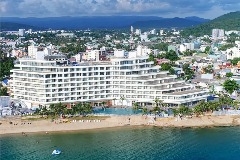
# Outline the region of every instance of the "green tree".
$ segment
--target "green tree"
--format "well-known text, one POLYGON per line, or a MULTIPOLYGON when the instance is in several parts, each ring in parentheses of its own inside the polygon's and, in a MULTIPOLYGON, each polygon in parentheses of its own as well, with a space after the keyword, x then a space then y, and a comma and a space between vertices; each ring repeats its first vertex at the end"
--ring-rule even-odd
POLYGON ((231 48, 235 46, 234 44, 226 44, 221 46, 217 49, 221 51, 226 51, 226 50, 231 48))
POLYGON ((155 54, 151 53, 150 52, 148 60, 150 61, 154 61, 155 59, 154 55, 155 54))
POLYGON ((145 115, 146 114, 147 115, 148 114, 148 110, 147 107, 143 107, 142 110, 142 114, 145 115))
POLYGON ((3 78, 3 77, 11 75, 10 74, 10 70, 14 68, 14 62, 15 58, 6 57, 2 56, 1 58, 0 56, 0 80, 4 79, 3 78))
POLYGON ((171 61, 175 61, 180 59, 175 51, 171 50, 170 51, 166 53, 164 58, 169 59, 171 61))
POLYGON ((236 64, 240 61, 240 57, 236 57, 237 58, 233 58, 231 61, 232 66, 233 65, 238 65, 236 64))
POLYGON ((194 75, 194 71, 191 69, 189 64, 184 64, 182 68, 184 72, 184 77, 182 77, 186 80, 187 80, 191 79, 194 75))
POLYGON ((50 104, 49 109, 50 107, 50 111, 56 118, 57 114, 59 116, 63 114, 64 114, 64 110, 66 107, 66 105, 64 105, 60 102, 56 104, 50 104))
POLYGON ((159 66, 161 66, 160 70, 165 71, 167 71, 171 69, 172 67, 170 63, 163 63, 159 66))
POLYGON ((226 79, 228 80, 224 81, 223 86, 226 91, 230 94, 231 94, 235 91, 239 89, 239 84, 234 80, 226 79))
POLYGON ((120 98, 121 102, 122 107, 123 106, 123 102, 125 99, 124 95, 123 97, 122 95, 120 98))
POLYGON ((208 65, 208 66, 203 68, 204 73, 209 73, 210 74, 214 72, 213 67, 212 65, 208 65))
POLYGON ((139 106, 137 102, 134 102, 133 104, 133 108, 132 108, 134 112, 138 111, 139 110, 139 106))
POLYGON ((180 106, 178 109, 178 113, 184 115, 189 115, 193 112, 192 111, 189 107, 184 106, 180 106))
POLYGON ((211 48, 212 47, 208 46, 206 47, 204 52, 208 54, 211 48))
POLYGON ((230 78, 231 77, 233 76, 233 73, 229 72, 227 74, 226 72, 226 77, 230 78))
POLYGON ((0 96, 8 96, 9 95, 8 92, 7 87, 2 87, 0 84, 0 96))

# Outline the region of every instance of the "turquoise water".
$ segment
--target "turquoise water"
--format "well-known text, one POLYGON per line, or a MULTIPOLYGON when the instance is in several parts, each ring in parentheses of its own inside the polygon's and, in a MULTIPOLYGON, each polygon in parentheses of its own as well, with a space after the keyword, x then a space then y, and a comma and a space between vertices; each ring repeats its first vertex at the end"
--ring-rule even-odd
POLYGON ((100 108, 96 108, 95 110, 94 108, 94 113, 97 114, 103 114, 118 115, 127 115, 140 114, 143 112, 140 110, 135 111, 131 108, 106 108, 104 109, 100 108))
POLYGON ((1 160, 138 160, 209 160, 240 160, 240 128, 238 127, 194 129, 181 129, 149 127, 138 127, 136 128, 126 127, 124 128, 120 128, 67 133, 31 134, 25 137, 21 135, 8 135, 0 137, 0 151, 1 160), (62 155, 52 156, 51 153, 56 148, 62 149, 62 155))

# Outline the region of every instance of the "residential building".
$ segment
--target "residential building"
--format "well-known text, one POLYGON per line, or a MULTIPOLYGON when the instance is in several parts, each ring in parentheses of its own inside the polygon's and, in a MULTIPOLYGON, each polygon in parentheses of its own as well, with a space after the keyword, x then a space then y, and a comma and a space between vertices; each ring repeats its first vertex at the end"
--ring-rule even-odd
POLYGON ((222 29, 213 29, 212 32, 212 39, 214 40, 223 39, 225 34, 224 35, 224 30, 222 29))
POLYGON ((25 36, 25 29, 19 29, 18 35, 21 36, 25 36))
POLYGON ((154 66, 153 62, 149 62, 146 52, 129 52, 127 58, 124 51, 120 52, 116 51, 110 61, 88 62, 83 62, 76 65, 71 63, 62 55, 53 55, 45 56, 44 59, 20 58, 18 63, 16 65, 17 69, 11 70, 12 74, 12 80, 9 82, 11 87, 13 97, 22 100, 30 107, 36 107, 40 105, 48 105, 59 102, 66 103, 69 105, 74 105, 79 102, 91 102, 98 106, 102 101, 106 101, 108 105, 125 105, 130 106, 135 102, 139 103, 142 106, 146 106, 154 104, 154 100, 157 98, 170 106, 179 106, 180 104, 191 106, 202 100, 206 100, 208 94, 208 90, 203 90, 195 89, 194 85, 190 84, 186 84, 184 80, 177 80, 177 75, 171 75, 166 71, 160 71, 160 66, 154 66))
POLYGON ((226 53, 227 59, 232 59, 240 57, 240 41, 235 41, 236 46, 232 48, 226 50, 226 53))
POLYGON ((136 29, 135 34, 137 35, 141 35, 142 33, 141 34, 141 29, 136 29))

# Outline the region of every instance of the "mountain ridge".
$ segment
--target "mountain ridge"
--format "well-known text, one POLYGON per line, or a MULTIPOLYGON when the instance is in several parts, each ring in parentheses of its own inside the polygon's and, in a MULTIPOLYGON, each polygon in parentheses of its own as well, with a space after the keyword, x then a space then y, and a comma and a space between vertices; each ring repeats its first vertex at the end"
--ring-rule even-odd
POLYGON ((184 36, 191 36, 189 35, 198 36, 209 35, 211 34, 211 30, 215 28, 227 30, 240 30, 240 11, 236 11, 238 12, 232 12, 225 14, 207 22, 194 27, 191 27, 184 30, 181 34, 184 36))
MULTIPOLYGON (((69 30, 76 29, 105 29, 103 28, 110 29, 118 29, 125 28, 129 27, 137 22, 148 23, 148 21, 161 21, 167 23, 167 21, 172 21, 177 18, 165 18, 154 16, 93 16, 73 17, 66 16, 62 17, 50 17, 40 18, 30 17, 26 18, 10 17, 1 17, 0 21, 5 22, 10 22, 24 24, 32 26, 37 26, 42 28, 61 29, 71 29, 69 30)), ((172 26, 177 27, 189 27, 193 25, 203 23, 204 19, 203 18, 195 17, 190 18, 192 19, 178 18, 184 20, 182 21, 188 23, 184 25, 183 25, 178 21, 174 26, 172 23, 172 26), (189 22, 191 21, 192 23, 189 22)), ((149 26, 150 28, 155 27, 161 28, 161 26, 157 26, 152 25, 154 26, 149 26)), ((164 28, 168 27, 165 24, 164 28)))

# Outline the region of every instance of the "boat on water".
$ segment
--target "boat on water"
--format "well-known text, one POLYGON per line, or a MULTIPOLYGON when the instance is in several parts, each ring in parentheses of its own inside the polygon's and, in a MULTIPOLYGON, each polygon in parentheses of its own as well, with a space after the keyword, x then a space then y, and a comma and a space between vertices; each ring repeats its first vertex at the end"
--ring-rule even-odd
POLYGON ((53 149, 52 155, 57 155, 61 154, 61 151, 56 149, 54 151, 53 149))

